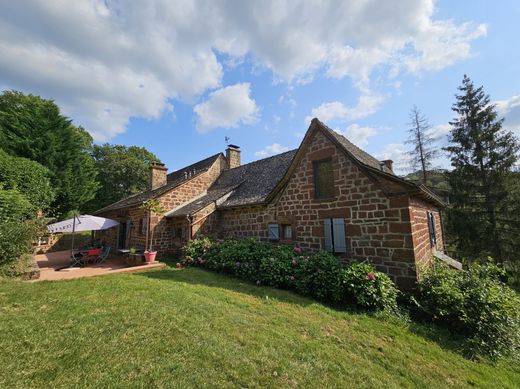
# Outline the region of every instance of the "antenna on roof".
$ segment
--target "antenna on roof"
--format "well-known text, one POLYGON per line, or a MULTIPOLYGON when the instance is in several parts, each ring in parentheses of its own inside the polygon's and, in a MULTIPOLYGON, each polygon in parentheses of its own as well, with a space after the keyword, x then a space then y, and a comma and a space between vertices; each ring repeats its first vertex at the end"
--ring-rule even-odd
POLYGON ((225 141, 226 145, 229 145, 230 137, 226 136, 225 137, 225 141))

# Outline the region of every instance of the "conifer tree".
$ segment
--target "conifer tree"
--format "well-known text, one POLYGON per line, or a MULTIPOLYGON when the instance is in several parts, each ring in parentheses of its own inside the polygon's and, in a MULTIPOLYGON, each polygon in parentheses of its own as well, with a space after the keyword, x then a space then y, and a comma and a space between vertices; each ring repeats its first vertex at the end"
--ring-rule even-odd
POLYGON ((450 144, 447 148, 453 169, 448 176, 452 192, 448 228, 455 237, 458 254, 470 259, 477 259, 491 255, 499 264, 511 254, 504 251, 507 231, 506 227, 508 216, 501 211, 508 208, 506 204, 508 196, 507 186, 520 148, 518 141, 511 132, 502 129, 503 118, 498 120, 494 105, 490 103, 490 98, 484 91, 482 86, 475 88, 471 80, 465 75, 452 109, 457 115, 450 124, 452 128, 449 137, 450 144))
POLYGON ((428 173, 433 167, 433 160, 438 155, 438 151, 434 145, 435 141, 436 141, 430 132, 431 127, 427 119, 416 106, 413 106, 409 114, 410 119, 409 138, 405 143, 413 145, 413 150, 408 153, 412 158, 411 162, 414 170, 420 169, 421 173, 421 179, 424 185, 427 183, 428 173))

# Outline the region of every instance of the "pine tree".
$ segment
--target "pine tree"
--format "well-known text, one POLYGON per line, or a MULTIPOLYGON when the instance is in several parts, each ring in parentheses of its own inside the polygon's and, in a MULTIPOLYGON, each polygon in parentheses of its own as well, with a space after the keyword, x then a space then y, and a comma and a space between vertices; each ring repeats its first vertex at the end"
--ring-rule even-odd
POLYGON ((481 86, 476 89, 470 79, 465 75, 459 90, 461 94, 456 96, 456 102, 451 109, 458 115, 450 124, 452 128, 449 138, 450 144, 447 148, 453 169, 448 176, 452 192, 452 203, 449 212, 449 229, 456 238, 458 254, 473 260, 491 255, 499 264, 509 257, 509 253, 504 251, 506 238, 505 222, 508 218, 502 211, 506 206, 508 195, 507 187, 509 178, 520 148, 518 141, 511 132, 502 129, 503 119, 497 119, 495 108, 481 86))
POLYGON ((410 111, 410 127, 408 131, 410 136, 406 143, 414 146, 413 150, 408 153, 412 158, 411 162, 414 170, 420 169, 423 184, 427 184, 428 173, 433 167, 433 160, 438 154, 438 150, 433 146, 436 140, 433 137, 430 132, 431 127, 427 119, 415 105, 410 111))

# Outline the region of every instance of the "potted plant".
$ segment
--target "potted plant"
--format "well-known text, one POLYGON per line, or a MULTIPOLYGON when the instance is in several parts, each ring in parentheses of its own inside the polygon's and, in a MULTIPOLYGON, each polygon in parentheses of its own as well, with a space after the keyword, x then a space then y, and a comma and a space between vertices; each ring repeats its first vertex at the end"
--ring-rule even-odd
POLYGON ((148 212, 148 229, 150 234, 150 238, 148 242, 148 249, 144 251, 144 255, 146 262, 151 262, 155 261, 156 256, 158 252, 153 250, 153 238, 155 227, 151 228, 151 217, 153 213, 159 216, 164 214, 165 210, 162 206, 159 200, 155 199, 151 199, 146 201, 141 205, 141 209, 148 212))
POLYGON ((137 265, 137 261, 136 250, 134 247, 131 247, 130 250, 128 257, 127 256, 126 260, 128 266, 133 266, 137 265))

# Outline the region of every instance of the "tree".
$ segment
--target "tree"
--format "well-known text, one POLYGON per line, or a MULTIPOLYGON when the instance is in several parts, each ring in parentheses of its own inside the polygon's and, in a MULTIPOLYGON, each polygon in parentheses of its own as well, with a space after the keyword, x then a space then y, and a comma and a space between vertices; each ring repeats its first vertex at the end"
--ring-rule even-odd
POLYGON ((497 119, 497 114, 482 86, 475 88, 470 79, 465 75, 459 90, 461 94, 456 96, 456 102, 451 109, 458 115, 450 124, 452 128, 449 137, 450 144, 447 148, 453 169, 447 176, 452 190, 451 196, 452 202, 449 212, 449 229, 456 238, 455 244, 460 255, 470 258, 480 258, 490 255, 500 263, 513 253, 508 253, 506 241, 510 235, 506 228, 508 217, 504 212, 508 207, 508 183, 520 146, 513 133, 502 129, 503 119, 497 119))
POLYGON ((0 149, 0 186, 5 190, 11 190, 19 192, 30 206, 30 211, 34 214, 39 210, 47 210, 54 199, 55 195, 50 182, 50 173, 48 169, 36 162, 23 158, 10 156, 4 151, 0 149))
MULTIPOLYGON (((148 252, 153 252, 153 237, 155 229, 155 226, 152 227, 152 215, 155 214, 158 216, 162 216, 165 212, 164 208, 158 199, 150 199, 144 202, 143 202, 140 208, 148 213, 148 222, 147 224, 150 236, 148 246, 148 252)), ((147 239, 148 237, 148 230, 147 232, 147 239)))
POLYGON ((427 184, 428 173, 433 167, 433 160, 438 154, 438 150, 432 146, 436 141, 432 136, 430 132, 431 127, 427 119, 416 106, 412 106, 409 116, 410 118, 409 138, 405 143, 413 145, 413 150, 408 153, 412 159, 411 161, 415 171, 420 168, 423 184, 427 184))
POLYGON ((99 209, 121 199, 140 192, 147 189, 149 184, 149 164, 154 161, 159 161, 155 155, 142 147, 103 144, 103 145, 93 145, 93 155, 98 176, 100 187, 94 199, 88 203, 87 208, 92 211, 99 209))
POLYGON ((11 155, 30 159, 39 163, 49 169, 51 182, 56 192, 56 196, 52 204, 57 215, 63 215, 72 209, 80 209, 85 203, 93 198, 97 190, 96 173, 91 153, 92 139, 86 131, 73 125, 69 119, 61 114, 58 106, 51 100, 47 100, 37 96, 24 94, 14 91, 4 91, 0 96, 0 148, 11 155))

